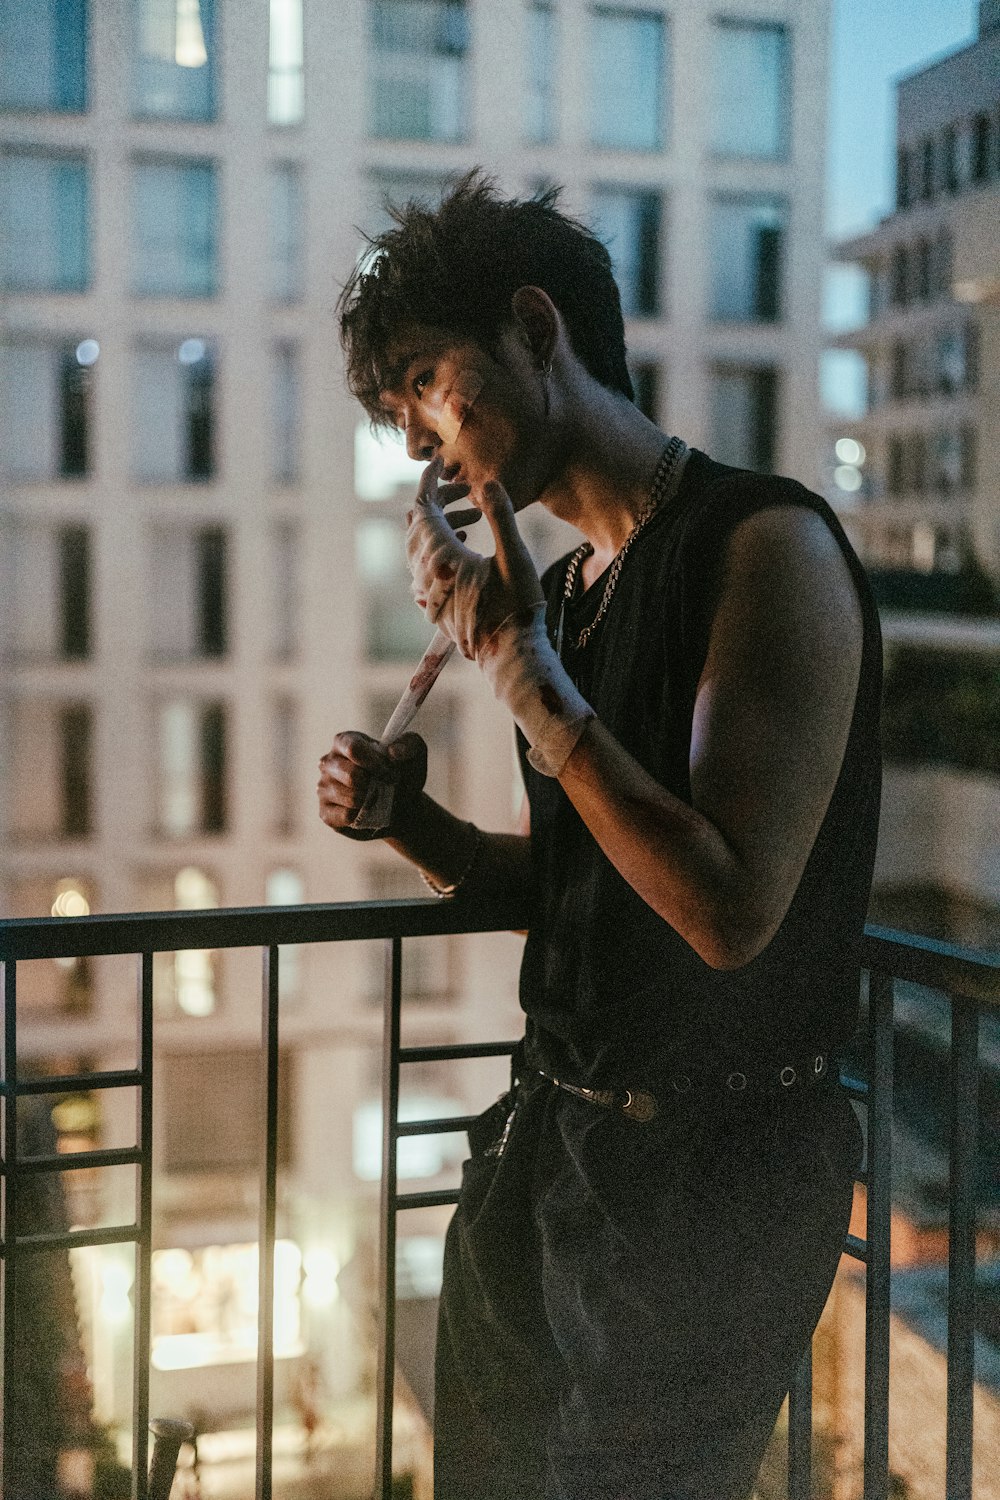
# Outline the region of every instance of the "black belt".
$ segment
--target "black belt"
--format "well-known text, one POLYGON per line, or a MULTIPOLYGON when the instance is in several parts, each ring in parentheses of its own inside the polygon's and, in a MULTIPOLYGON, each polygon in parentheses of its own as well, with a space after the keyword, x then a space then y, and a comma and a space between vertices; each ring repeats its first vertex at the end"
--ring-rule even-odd
MULTIPOLYGON (((821 1081, 828 1075, 829 1061, 827 1055, 822 1053, 779 1067, 763 1068, 749 1071, 733 1070, 728 1075, 714 1074, 699 1076, 677 1073, 665 1080, 667 1090, 680 1095, 692 1093, 701 1098, 706 1094, 763 1095, 780 1096, 790 1090, 808 1087, 821 1081)), ((646 1123, 655 1118, 662 1105, 650 1090, 632 1087, 597 1089, 569 1083, 539 1069, 538 1074, 566 1093, 600 1107, 615 1110, 641 1123, 646 1123)))

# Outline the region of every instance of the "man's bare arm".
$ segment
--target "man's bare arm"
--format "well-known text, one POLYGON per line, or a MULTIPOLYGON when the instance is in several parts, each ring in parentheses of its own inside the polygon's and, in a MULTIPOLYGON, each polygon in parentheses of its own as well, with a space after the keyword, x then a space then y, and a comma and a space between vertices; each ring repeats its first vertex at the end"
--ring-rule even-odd
POLYGON ((774 507, 752 516, 736 529, 729 545, 707 657, 697 694, 690 752, 691 806, 669 793, 642 769, 598 720, 591 723, 565 766, 560 782, 609 859, 645 901, 713 968, 738 968, 760 953, 776 932, 791 903, 834 789, 847 742, 860 670, 863 631, 860 604, 844 557, 825 522, 803 507, 774 507))

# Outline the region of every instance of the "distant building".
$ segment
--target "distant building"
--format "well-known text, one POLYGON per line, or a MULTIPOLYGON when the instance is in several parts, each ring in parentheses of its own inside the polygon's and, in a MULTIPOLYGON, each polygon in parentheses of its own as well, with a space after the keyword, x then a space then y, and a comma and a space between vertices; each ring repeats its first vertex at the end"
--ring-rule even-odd
MULTIPOLYGON (((512 0, 229 0, 20 0, 0 12, 0 379, 0 724, 0 909, 13 916, 421 895, 423 887, 382 847, 337 839, 315 817, 316 762, 341 727, 380 730, 428 634, 409 597, 400 518, 417 470, 396 448, 377 445, 344 388, 333 309, 340 283, 391 198, 434 197, 463 170, 483 163, 517 194, 556 180, 609 240, 621 286, 638 401, 666 427, 725 460, 789 472, 815 486, 828 0, 619 4, 512 0)), ((227 1420, 251 1402, 259 955, 194 952, 160 959, 156 979, 160 1103, 153 1401, 227 1420)), ((279 1402, 302 1349, 325 1350, 324 1387, 335 1396, 355 1388, 363 1370, 333 1277, 370 1239, 377 1173, 381 955, 350 948, 284 954, 279 1402)), ((134 970, 128 961, 27 966, 19 981, 22 1051, 41 1070, 126 1065, 134 1053, 134 970)), ((517 797, 510 726, 471 666, 452 663, 417 722, 431 744, 431 793, 490 828, 510 827, 517 797)), ((516 938, 408 944, 404 977, 410 1040, 461 1041, 516 1032, 516 938)), ((497 1095, 503 1070, 492 1064, 407 1069, 408 1107, 433 1116, 487 1104, 497 1095)), ((412 1291, 432 1290, 441 1212, 419 1210, 402 1224, 401 1277, 412 1291)), ((102 1415, 127 1407, 127 1344, 105 1315, 94 1384, 102 1415)), ((465 1151, 461 1137, 406 1142, 400 1168, 440 1187, 465 1151)), ((127 1275, 108 1252, 110 1300, 95 1266, 79 1274, 85 1331, 110 1307, 128 1315, 127 1275)), ((102 1142, 130 1140, 132 1098, 108 1093, 98 1101, 102 1142)), ((568 539, 542 517, 525 518, 531 544, 547 558, 568 539)), ((126 1182, 98 1211, 131 1217, 126 1182)))
POLYGON ((861 419, 829 427, 837 464, 830 495, 870 572, 880 602, 887 649, 885 740, 888 769, 876 881, 876 913, 889 922, 992 947, 1000 936, 1000 492, 1000 53, 1000 3, 982 0, 978 40, 898 83, 896 208, 877 227, 838 246, 838 257, 865 268, 870 291, 869 322, 836 341, 863 354, 868 368, 868 410, 861 419))

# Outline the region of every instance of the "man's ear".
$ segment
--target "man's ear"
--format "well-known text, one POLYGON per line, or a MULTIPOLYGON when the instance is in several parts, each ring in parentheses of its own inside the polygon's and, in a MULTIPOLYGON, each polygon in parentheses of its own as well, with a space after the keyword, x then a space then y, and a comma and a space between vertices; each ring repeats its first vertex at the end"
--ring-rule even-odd
POLYGON ((555 305, 545 291, 535 286, 522 286, 514 292, 511 305, 514 322, 535 362, 540 366, 551 364, 559 333, 560 317, 555 305))

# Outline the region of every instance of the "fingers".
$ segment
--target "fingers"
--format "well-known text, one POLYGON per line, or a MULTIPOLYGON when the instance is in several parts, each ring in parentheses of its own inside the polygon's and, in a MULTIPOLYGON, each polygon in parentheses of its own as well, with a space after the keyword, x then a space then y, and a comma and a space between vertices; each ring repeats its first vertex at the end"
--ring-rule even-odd
POLYGON ((510 499, 502 485, 496 481, 488 481, 482 489, 482 511, 489 523, 495 539, 495 560, 501 578, 520 595, 525 604, 537 602, 544 597, 534 564, 517 527, 515 514, 510 499))
POLYGON ((463 528, 473 525, 482 518, 482 512, 474 508, 465 508, 446 513, 446 519, 453 529, 463 528))
POLYGON ((337 735, 330 752, 319 761, 320 773, 317 788, 320 819, 339 832, 349 826, 360 809, 374 780, 395 782, 399 773, 392 763, 385 749, 369 736, 354 732, 337 735))

